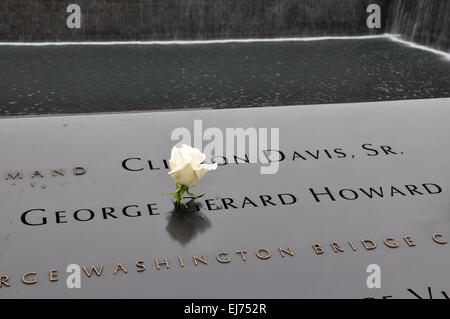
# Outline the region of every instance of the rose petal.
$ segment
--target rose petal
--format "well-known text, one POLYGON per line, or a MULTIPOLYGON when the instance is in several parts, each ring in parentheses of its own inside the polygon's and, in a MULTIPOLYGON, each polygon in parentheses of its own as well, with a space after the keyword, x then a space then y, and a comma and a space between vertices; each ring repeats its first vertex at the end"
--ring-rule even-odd
POLYGON ((169 173, 175 181, 177 183, 188 186, 189 187, 196 186, 198 182, 197 176, 194 172, 191 166, 192 165, 186 164, 185 166, 181 168, 174 171, 169 172, 169 173))
POLYGON ((188 145, 184 144, 179 147, 173 146, 171 153, 171 157, 169 161, 169 165, 171 169, 168 174, 171 175, 175 182, 189 187, 196 186, 199 180, 210 170, 214 170, 217 168, 217 164, 201 164, 205 159, 206 156, 199 150, 188 145))
POLYGON ((217 169, 217 163, 213 163, 215 164, 201 164, 198 166, 194 168, 194 171, 199 182, 208 171, 217 169))

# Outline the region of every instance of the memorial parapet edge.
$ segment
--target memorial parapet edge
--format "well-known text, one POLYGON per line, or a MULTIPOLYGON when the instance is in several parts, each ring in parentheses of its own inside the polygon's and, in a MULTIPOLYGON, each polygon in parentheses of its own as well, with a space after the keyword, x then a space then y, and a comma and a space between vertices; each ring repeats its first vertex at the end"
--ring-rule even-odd
POLYGON ((450 283, 448 278, 450 226, 449 165, 450 99, 426 100, 229 110, 136 113, 0 119, 1 168, 0 261, 0 298, 231 298, 448 298, 450 283), (184 127, 193 131, 198 119, 205 128, 279 128, 279 149, 262 149, 270 160, 279 164, 276 174, 260 174, 260 163, 249 163, 244 156, 228 156, 207 159, 219 163, 219 168, 206 176, 195 189, 196 193, 206 193, 205 197, 189 201, 187 207, 177 211, 167 194, 173 189, 173 180, 168 176, 170 149, 177 142, 170 139, 174 128, 184 127), (71 288, 78 276, 80 288, 71 288))

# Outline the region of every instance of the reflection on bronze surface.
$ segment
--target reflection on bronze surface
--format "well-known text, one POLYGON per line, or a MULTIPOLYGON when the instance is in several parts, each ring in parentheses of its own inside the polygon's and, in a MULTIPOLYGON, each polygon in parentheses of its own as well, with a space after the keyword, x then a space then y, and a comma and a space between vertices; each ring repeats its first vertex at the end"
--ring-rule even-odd
POLYGON ((201 204, 197 204, 192 198, 187 204, 187 208, 178 209, 174 208, 168 215, 168 224, 166 228, 170 236, 184 246, 196 237, 200 233, 202 233, 211 227, 211 222, 204 214, 200 212, 201 204))

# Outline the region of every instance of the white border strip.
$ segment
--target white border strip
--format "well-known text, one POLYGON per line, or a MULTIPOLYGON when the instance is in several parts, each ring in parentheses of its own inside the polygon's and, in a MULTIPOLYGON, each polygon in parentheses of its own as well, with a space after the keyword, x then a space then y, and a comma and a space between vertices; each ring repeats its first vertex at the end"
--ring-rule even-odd
POLYGON ((399 35, 386 33, 381 35, 353 36, 335 36, 313 37, 274 38, 227 39, 209 40, 188 40, 166 41, 93 41, 85 42, 81 41, 77 42, 0 42, 0 47, 3 46, 104 46, 127 45, 184 45, 207 44, 245 43, 259 43, 282 42, 304 42, 313 41, 336 40, 352 40, 371 39, 384 38, 414 48, 430 52, 444 57, 445 59, 450 60, 450 53, 441 51, 401 39, 399 35))
POLYGON ((439 55, 443 56, 445 59, 450 60, 450 53, 438 50, 428 47, 415 43, 401 39, 398 35, 387 34, 387 38, 388 38, 392 41, 397 42, 410 47, 413 48, 421 50, 426 51, 439 55))
POLYGON ((234 39, 203 40, 190 40, 168 41, 96 41, 82 42, 84 41, 76 42, 0 42, 0 46, 59 46, 82 45, 97 45, 101 46, 116 45, 180 45, 203 44, 214 44, 237 43, 275 42, 297 42, 312 41, 335 40, 350 40, 384 38, 388 38, 389 34, 385 34, 381 35, 353 36, 335 36, 313 37, 274 38, 234 39))
POLYGON ((4 120, 32 120, 58 118, 93 117, 91 116, 134 116, 157 113, 174 113, 197 112, 237 112, 250 111, 257 112, 269 109, 276 110, 282 108, 310 108, 315 109, 318 107, 325 107, 358 106, 358 108, 362 106, 369 106, 377 107, 384 104, 390 106, 394 104, 402 105, 411 104, 411 106, 418 105, 428 107, 427 103, 441 103, 447 106, 450 102, 450 98, 432 98, 428 99, 418 99, 396 100, 373 101, 367 102, 336 103, 320 104, 287 105, 256 107, 222 108, 200 108, 178 109, 162 109, 148 110, 126 111, 97 112, 89 113, 48 114, 18 115, 0 116, 0 122, 4 120))

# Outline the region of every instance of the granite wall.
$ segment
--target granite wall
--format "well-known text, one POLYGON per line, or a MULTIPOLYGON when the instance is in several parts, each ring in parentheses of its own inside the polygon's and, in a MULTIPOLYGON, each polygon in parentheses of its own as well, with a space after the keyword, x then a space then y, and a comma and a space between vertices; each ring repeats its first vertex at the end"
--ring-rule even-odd
POLYGON ((371 3, 378 3, 384 8, 383 13, 387 14, 388 0, 234 0, 59 0, 1 0, 0 5, 0 41, 68 41, 91 40, 148 40, 195 39, 304 36, 347 35, 381 33, 385 30, 369 30, 366 25, 366 6, 371 3), (71 3, 79 4, 82 10, 82 28, 77 30, 66 28, 66 7, 71 3))

